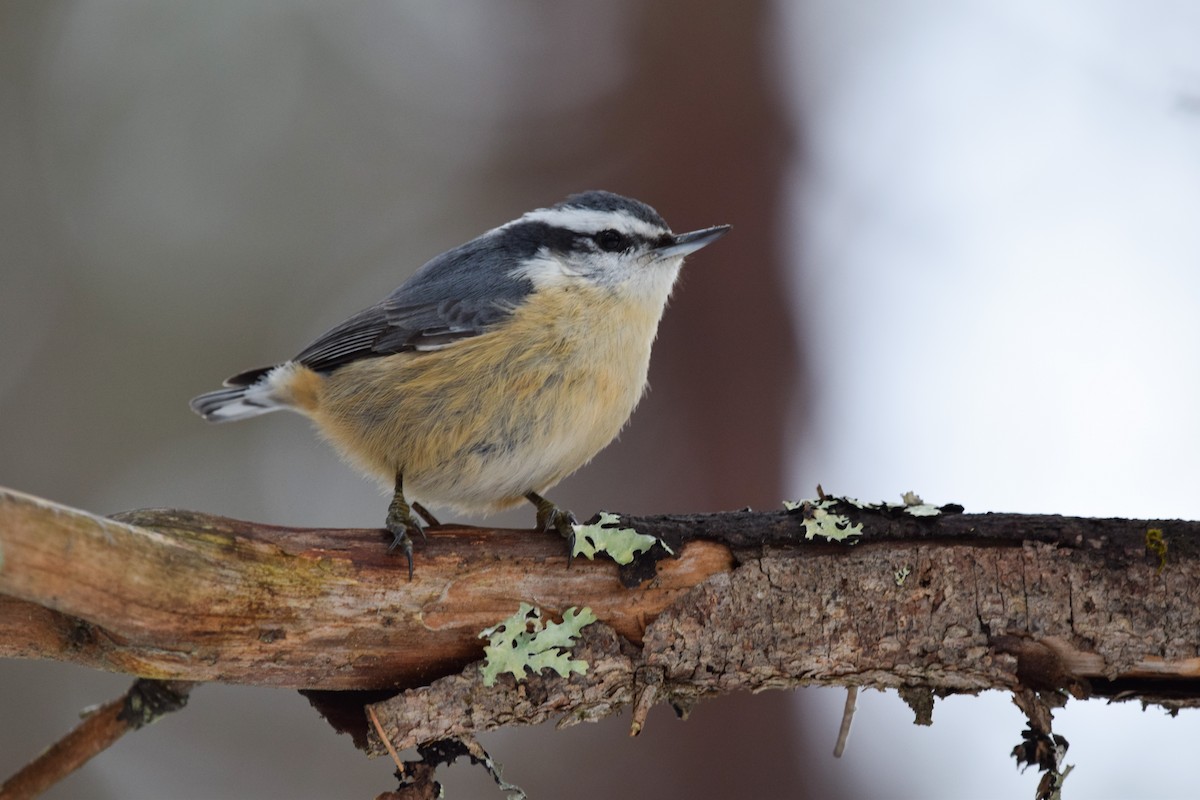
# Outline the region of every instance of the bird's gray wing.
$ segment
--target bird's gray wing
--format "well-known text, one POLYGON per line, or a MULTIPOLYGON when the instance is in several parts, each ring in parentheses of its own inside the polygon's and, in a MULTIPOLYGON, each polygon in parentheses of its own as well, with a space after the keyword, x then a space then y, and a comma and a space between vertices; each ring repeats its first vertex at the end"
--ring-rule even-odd
POLYGON ((481 333, 510 316, 533 288, 527 279, 510 275, 514 266, 537 250, 535 233, 518 225, 493 231, 432 259, 382 302, 359 312, 318 338, 293 359, 318 372, 329 372, 355 360, 409 351, 437 350, 481 333))

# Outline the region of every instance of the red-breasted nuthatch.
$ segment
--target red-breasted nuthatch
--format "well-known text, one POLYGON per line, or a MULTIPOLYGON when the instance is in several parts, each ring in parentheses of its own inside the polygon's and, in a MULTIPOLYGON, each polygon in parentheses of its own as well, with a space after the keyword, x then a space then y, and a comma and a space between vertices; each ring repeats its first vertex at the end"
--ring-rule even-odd
POLYGON ((345 458, 395 487, 385 524, 413 568, 410 532, 423 530, 405 494, 431 504, 478 512, 497 511, 527 499, 536 505, 538 528, 555 530, 572 541, 574 517, 541 494, 587 462, 618 435, 645 390, 652 341, 684 257, 723 236, 729 225, 674 235, 657 212, 645 203, 608 192, 590 191, 528 213, 432 259, 381 302, 349 317, 284 364, 243 372, 225 381, 226 388, 194 398, 190 407, 208 421, 224 423, 286 408, 306 415, 345 458))

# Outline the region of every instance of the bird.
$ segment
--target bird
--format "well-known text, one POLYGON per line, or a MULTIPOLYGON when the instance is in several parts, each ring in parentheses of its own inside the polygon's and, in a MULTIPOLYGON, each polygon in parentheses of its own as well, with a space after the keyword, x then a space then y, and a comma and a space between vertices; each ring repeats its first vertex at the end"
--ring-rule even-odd
POLYGON ((723 224, 676 235, 647 203, 607 191, 589 190, 526 213, 428 261, 383 300, 347 318, 283 363, 242 372, 224 381, 224 388, 192 398, 190 408, 208 422, 232 422, 280 410, 300 412, 345 459, 393 491, 384 524, 407 559, 409 580, 413 574, 412 534, 425 532, 414 511, 436 524, 423 503, 467 513, 491 513, 528 501, 535 505, 537 529, 557 532, 573 544, 575 516, 544 497, 546 491, 587 463, 622 431, 646 389, 652 344, 684 259, 724 235, 731 227, 723 224))

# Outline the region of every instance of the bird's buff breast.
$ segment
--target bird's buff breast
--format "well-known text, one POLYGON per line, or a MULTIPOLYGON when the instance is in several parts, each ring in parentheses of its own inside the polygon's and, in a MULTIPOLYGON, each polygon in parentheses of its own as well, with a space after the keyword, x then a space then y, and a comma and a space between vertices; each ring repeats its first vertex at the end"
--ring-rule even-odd
POLYGON ((315 386, 315 403, 305 410, 320 430, 346 457, 390 485, 398 471, 403 473, 407 495, 428 503, 471 511, 497 510, 515 504, 529 491, 543 491, 587 462, 619 433, 645 390, 650 350, 662 309, 624 303, 600 289, 574 287, 539 291, 497 329, 428 353, 406 353, 362 360, 342 367, 315 386))

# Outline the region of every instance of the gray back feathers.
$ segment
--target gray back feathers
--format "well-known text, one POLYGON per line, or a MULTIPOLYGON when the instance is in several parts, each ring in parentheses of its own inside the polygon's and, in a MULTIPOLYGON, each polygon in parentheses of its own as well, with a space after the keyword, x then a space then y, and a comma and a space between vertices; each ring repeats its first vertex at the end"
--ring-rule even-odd
MULTIPOLYGON (((356 314, 319 337, 292 360, 325 374, 355 360, 404 352, 439 349, 461 339, 480 334, 510 316, 534 288, 530 280, 512 274, 515 268, 543 248, 563 252, 578 247, 580 236, 575 231, 532 220, 518 219, 431 259, 383 301, 356 314)), ((648 204, 608 192, 590 191, 576 194, 550 208, 557 210, 575 209, 623 213, 666 230, 666 223, 648 204)), ((263 376, 270 368, 242 372, 225 383, 234 386, 248 386, 263 376)))

